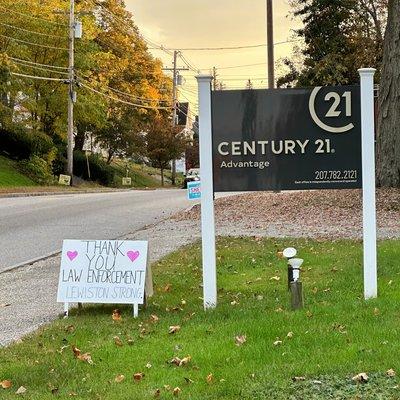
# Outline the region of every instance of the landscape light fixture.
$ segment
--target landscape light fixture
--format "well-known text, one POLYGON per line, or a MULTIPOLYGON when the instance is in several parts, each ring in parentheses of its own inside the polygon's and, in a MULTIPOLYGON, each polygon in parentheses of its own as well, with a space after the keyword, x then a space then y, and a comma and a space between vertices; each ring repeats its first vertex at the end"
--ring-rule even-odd
POLYGON ((297 255, 297 251, 296 249, 292 247, 287 247, 289 248, 285 248, 282 253, 285 259, 286 258, 288 261, 288 265, 287 263, 288 269, 288 290, 290 290, 290 282, 293 282, 293 269, 289 262, 289 260, 293 258, 297 255))
POLYGON ((288 263, 291 267, 292 271, 292 275, 293 279, 292 282, 296 282, 296 281, 300 280, 300 268, 304 261, 303 259, 297 258, 292 258, 288 260, 288 263))

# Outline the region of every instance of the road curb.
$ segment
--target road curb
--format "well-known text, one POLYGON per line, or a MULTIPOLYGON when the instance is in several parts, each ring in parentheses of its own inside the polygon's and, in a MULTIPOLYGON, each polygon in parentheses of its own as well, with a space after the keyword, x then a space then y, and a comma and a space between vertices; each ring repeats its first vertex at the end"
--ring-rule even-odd
MULTIPOLYGON (((60 195, 86 194, 93 194, 97 193, 102 194, 106 193, 125 192, 134 191, 131 189, 124 189, 118 190, 103 190, 83 191, 59 192, 48 192, 16 193, 3 193, 5 194, 0 193, 0 198, 7 198, 28 197, 51 196, 60 195)), ((147 190, 145 189, 136 189, 139 190, 147 190)))
POLYGON ((5 270, 0 271, 0 275, 7 273, 13 272, 18 269, 37 263, 37 262, 45 260, 61 254, 61 250, 54 252, 46 254, 46 255, 31 259, 14 265, 6 268, 5 270))

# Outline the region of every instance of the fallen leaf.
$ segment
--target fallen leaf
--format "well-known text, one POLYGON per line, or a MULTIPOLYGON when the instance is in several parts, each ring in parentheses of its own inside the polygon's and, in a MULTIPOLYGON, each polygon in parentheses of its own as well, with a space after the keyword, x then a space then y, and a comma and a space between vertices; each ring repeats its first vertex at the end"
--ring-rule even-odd
POLYGON ((278 259, 279 258, 283 258, 283 251, 278 251, 277 254, 278 259))
POLYGON ((380 310, 379 309, 375 307, 373 312, 375 316, 381 315, 380 314, 380 310))
POLYGON ((394 377, 396 376, 396 372, 392 369, 388 369, 390 370, 386 371, 386 375, 389 377, 394 377))
POLYGON ((191 360, 191 356, 187 356, 182 359, 180 361, 178 365, 181 366, 187 365, 191 360))
POLYGON ((364 383, 368 382, 369 378, 367 374, 364 372, 358 374, 354 376, 353 376, 352 380, 358 383, 364 383))
POLYGON ((133 378, 135 381, 139 381, 142 380, 145 375, 141 372, 137 372, 139 373, 135 373, 133 376, 133 378))
POLYGON ((119 309, 114 309, 112 315, 112 320, 115 321, 121 321, 122 319, 121 313, 119 309))
POLYGON ((164 288, 164 290, 163 288, 164 292, 169 292, 171 289, 172 285, 171 284, 167 284, 164 288))
POLYGON ((116 376, 114 380, 116 383, 120 383, 124 381, 125 380, 125 376, 122 374, 120 374, 116 376))
POLYGON ((181 305, 185 306, 187 304, 186 300, 181 300, 181 305))
POLYGON ((120 347, 123 346, 123 343, 121 339, 117 336, 116 336, 112 339, 114 339, 115 346, 116 345, 120 347))
POLYGON ((293 334, 294 336, 293 332, 288 332, 287 337, 287 338, 291 339, 289 338, 293 338, 293 334))
POLYGON ((160 389, 156 389, 155 394, 154 392, 154 396, 155 398, 159 398, 161 394, 161 390, 160 389))
POLYGON ((179 357, 175 357, 168 362, 170 364, 174 364, 178 366, 180 365, 181 359, 179 357))
POLYGON ((159 321, 159 317, 157 315, 153 314, 150 316, 150 318, 151 322, 155 323, 159 321))
POLYGON ((283 312, 284 311, 281 307, 277 307, 279 308, 275 309, 275 312, 283 312))
POLYGON ((8 389, 12 387, 12 381, 10 380, 4 380, 0 382, 0 386, 4 389, 8 389))
POLYGON ((260 295, 256 295, 258 296, 256 297, 258 301, 260 301, 264 299, 264 296, 260 295))
POLYGON ((292 381, 294 382, 305 381, 306 378, 302 376, 294 376, 296 377, 292 377, 292 381))
POLYGON ((195 382, 191 379, 187 377, 184 377, 184 381, 185 380, 187 384, 191 384, 195 382))
POLYGON ((75 331, 75 327, 72 325, 70 325, 66 327, 65 330, 67 333, 73 333, 75 331))
POLYGON ((283 345, 282 344, 283 342, 281 340, 277 340, 272 344, 275 346, 283 345))
POLYGON ((240 346, 244 344, 245 343, 247 339, 246 335, 237 335, 239 336, 235 336, 235 342, 236 346, 240 346))
POLYGON ((7 307, 11 305, 10 303, 2 303, 1 305, 0 303, 0 308, 3 308, 7 307))
POLYGON ((180 330, 182 328, 178 325, 174 326, 170 326, 169 329, 168 333, 170 334, 174 334, 180 330))
POLYGON ((280 281, 280 277, 278 276, 274 276, 270 278, 270 281, 280 281))
POLYGON ((75 357, 80 360, 86 362, 90 364, 94 364, 93 363, 90 353, 84 353, 82 354, 81 350, 76 347, 77 346, 72 346, 72 350, 74 354, 75 357))
POLYGON ((173 394, 174 396, 178 396, 181 392, 181 389, 179 387, 175 387, 173 390, 173 394))
POLYGON ((306 314, 307 317, 309 318, 313 317, 313 313, 309 311, 307 311, 306 314))
POLYGON ((148 362, 145 367, 148 369, 152 368, 152 364, 149 362, 148 362))
POLYGON ((128 346, 129 345, 133 345, 134 344, 134 340, 131 338, 130 337, 127 341, 128 346))
POLYGON ((212 383, 214 379, 213 374, 212 375, 211 373, 207 375, 206 379, 207 383, 212 383))
POLYGON ((16 392, 17 395, 24 394, 27 390, 24 386, 20 386, 16 392))
POLYGON ((230 304, 233 306, 240 304, 235 300, 233 300, 230 304))

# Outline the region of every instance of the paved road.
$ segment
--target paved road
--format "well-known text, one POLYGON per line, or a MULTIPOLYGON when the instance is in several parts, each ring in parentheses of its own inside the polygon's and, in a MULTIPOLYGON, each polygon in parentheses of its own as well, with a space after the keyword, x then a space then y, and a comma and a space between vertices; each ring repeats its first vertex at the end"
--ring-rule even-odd
POLYGON ((13 198, 0 198, 0 272, 10 267, 60 250, 62 246, 63 239, 87 239, 114 238, 134 232, 147 225, 157 223, 172 214, 191 205, 186 198, 186 191, 177 189, 170 190, 138 191, 48 196, 13 198))

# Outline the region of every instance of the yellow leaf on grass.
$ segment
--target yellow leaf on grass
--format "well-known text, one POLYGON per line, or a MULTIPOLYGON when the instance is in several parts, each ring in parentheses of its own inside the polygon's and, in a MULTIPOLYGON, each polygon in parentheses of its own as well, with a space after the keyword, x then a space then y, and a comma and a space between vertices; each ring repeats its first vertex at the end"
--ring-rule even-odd
POLYGON ((368 382, 369 378, 367 374, 364 372, 363 372, 356 375, 352 378, 352 380, 358 383, 364 383, 368 382))
POLYGON ((24 386, 20 386, 16 392, 17 395, 24 394, 27 390, 24 386))
POLYGON ((173 390, 173 394, 174 396, 178 396, 181 392, 181 389, 179 387, 175 387, 173 390))
POLYGON ((282 344, 283 342, 281 340, 277 340, 272 344, 275 346, 283 345, 282 344))
POLYGON ((112 339, 114 339, 115 346, 116 345, 120 347, 123 346, 123 343, 121 339, 117 336, 116 336, 112 339))
POLYGON ((116 383, 120 383, 124 381, 125 380, 125 376, 122 374, 120 374, 116 376, 114 380, 116 383))
POLYGON ((241 346, 242 345, 246 342, 247 338, 246 335, 237 335, 239 336, 235 336, 235 343, 237 346, 241 346))
POLYGON ((153 314, 150 316, 150 318, 151 322, 155 323, 159 321, 159 317, 157 315, 153 314))
POLYGON ((389 377, 394 377, 396 376, 396 372, 392 369, 388 369, 390 370, 386 371, 386 375, 389 377))
POLYGON ((212 383, 214 379, 213 374, 211 373, 207 375, 206 379, 207 383, 212 383))
POLYGON ((170 334, 174 334, 180 330, 182 328, 178 325, 174 326, 170 326, 169 329, 168 333, 170 334))

